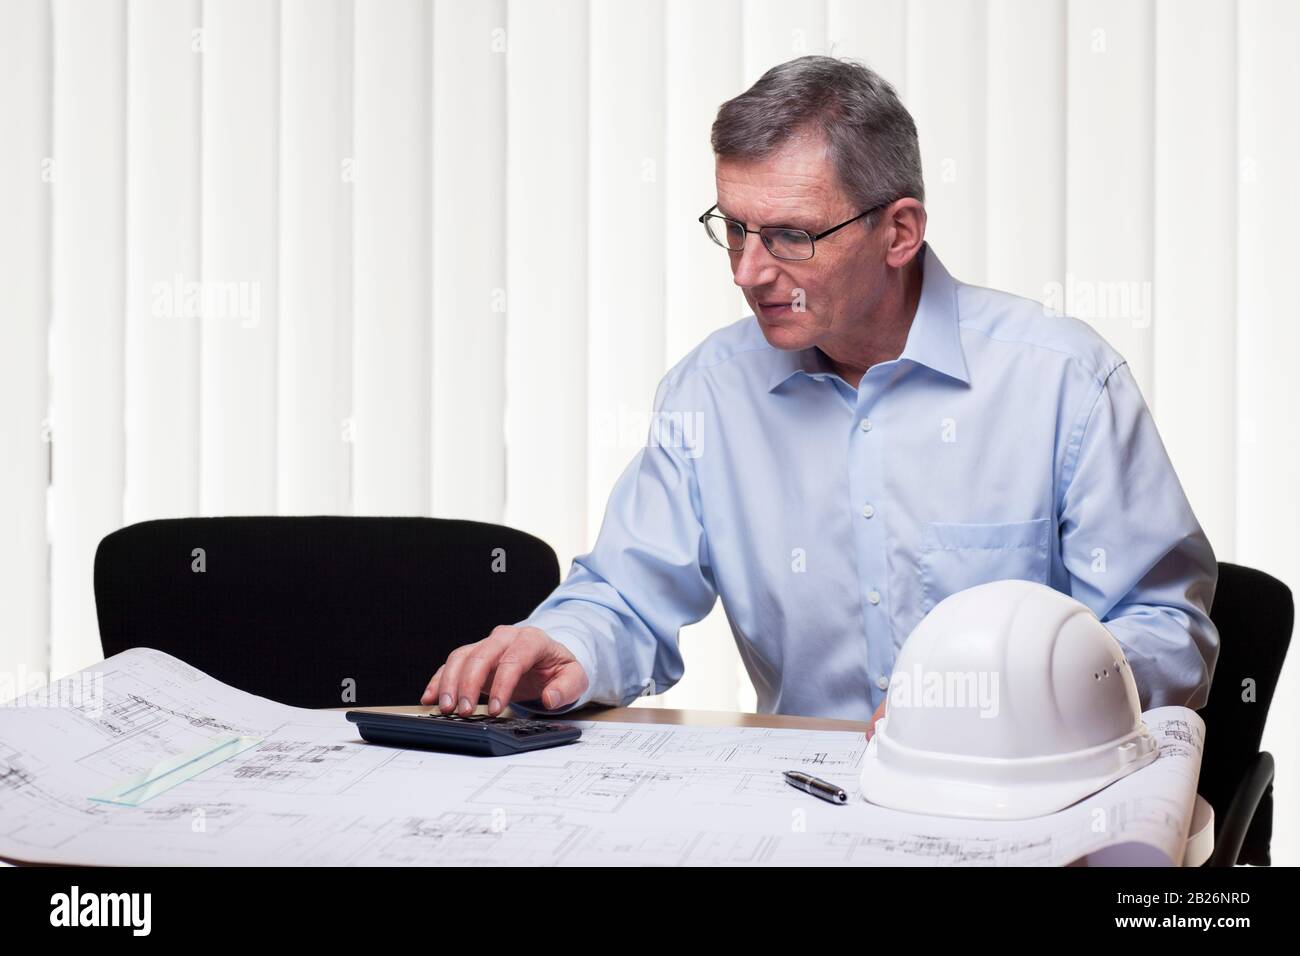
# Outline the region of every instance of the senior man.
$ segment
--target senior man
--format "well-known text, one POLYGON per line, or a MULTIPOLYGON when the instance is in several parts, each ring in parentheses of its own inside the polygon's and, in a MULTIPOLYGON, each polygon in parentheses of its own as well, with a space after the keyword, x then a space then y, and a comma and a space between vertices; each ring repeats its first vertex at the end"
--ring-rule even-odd
POLYGON ((717 201, 701 218, 754 314, 713 333, 667 373, 656 391, 652 434, 613 488, 597 543, 532 615, 453 651, 429 682, 421 703, 468 715, 486 691, 491 715, 511 704, 525 711, 554 715, 594 702, 618 706, 673 686, 683 675, 678 629, 705 616, 720 596, 762 712, 878 720, 898 650, 915 625, 944 596, 991 580, 1017 578, 1045 583, 1089 605, 1125 649, 1144 707, 1205 704, 1220 639, 1208 616, 1217 580, 1216 558, 1190 507, 1128 365, 1093 329, 1076 319, 1048 315, 1037 302, 954 280, 928 243, 919 146, 914 122, 888 83, 860 64, 811 55, 776 66, 720 109, 712 129, 717 201))

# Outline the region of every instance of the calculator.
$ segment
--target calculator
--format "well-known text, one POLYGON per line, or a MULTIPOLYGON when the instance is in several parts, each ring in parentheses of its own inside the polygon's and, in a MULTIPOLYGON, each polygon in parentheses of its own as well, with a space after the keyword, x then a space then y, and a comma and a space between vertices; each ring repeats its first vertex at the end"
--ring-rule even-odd
POLYGON ((571 724, 526 718, 493 717, 486 714, 463 716, 435 712, 424 714, 386 713, 363 711, 347 711, 346 718, 356 724, 361 736, 369 742, 404 748, 414 748, 482 756, 504 756, 575 742, 581 735, 581 729, 571 724))

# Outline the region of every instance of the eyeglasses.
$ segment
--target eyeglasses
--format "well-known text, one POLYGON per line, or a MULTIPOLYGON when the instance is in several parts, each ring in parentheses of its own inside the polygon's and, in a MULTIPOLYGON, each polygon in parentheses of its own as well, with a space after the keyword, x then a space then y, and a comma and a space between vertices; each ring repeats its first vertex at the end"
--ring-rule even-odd
POLYGON ((699 217, 710 239, 718 245, 733 252, 742 251, 747 234, 757 234, 770 253, 778 259, 797 261, 813 258, 815 248, 815 242, 891 204, 894 199, 875 206, 844 222, 816 234, 811 234, 805 230, 779 226, 765 226, 755 230, 749 230, 739 221, 713 213, 718 208, 716 204, 699 217))

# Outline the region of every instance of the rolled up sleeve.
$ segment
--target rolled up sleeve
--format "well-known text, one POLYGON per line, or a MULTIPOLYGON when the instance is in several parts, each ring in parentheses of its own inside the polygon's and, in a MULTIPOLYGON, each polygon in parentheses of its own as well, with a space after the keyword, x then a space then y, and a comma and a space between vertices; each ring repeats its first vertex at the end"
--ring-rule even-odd
POLYGON ((1209 617, 1218 577, 1216 557, 1187 500, 1147 406, 1127 364, 1119 364, 1105 377, 1075 428, 1067 454, 1060 509, 1062 560, 1071 577, 1071 594, 1091 608, 1122 645, 1134 675, 1143 710, 1170 704, 1198 708, 1207 703, 1220 637, 1209 617))

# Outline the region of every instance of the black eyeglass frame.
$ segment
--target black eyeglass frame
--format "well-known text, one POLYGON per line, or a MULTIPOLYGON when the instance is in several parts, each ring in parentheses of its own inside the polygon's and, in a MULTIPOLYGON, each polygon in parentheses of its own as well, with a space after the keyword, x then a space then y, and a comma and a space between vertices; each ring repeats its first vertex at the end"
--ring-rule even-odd
POLYGON ((757 234, 764 246, 774 257, 786 261, 806 261, 814 257, 816 242, 861 219, 892 204, 895 199, 877 205, 841 223, 816 234, 798 228, 776 225, 763 226, 756 230, 748 230, 743 222, 713 212, 719 207, 716 203, 703 213, 697 220, 703 225, 711 241, 730 252, 743 252, 743 242, 740 249, 734 249, 716 239, 706 220, 713 219, 735 224, 746 234, 757 234), (765 233, 768 230, 778 230, 801 233, 808 238, 811 250, 808 256, 799 258, 791 258, 777 254, 773 249, 768 237, 765 233))

